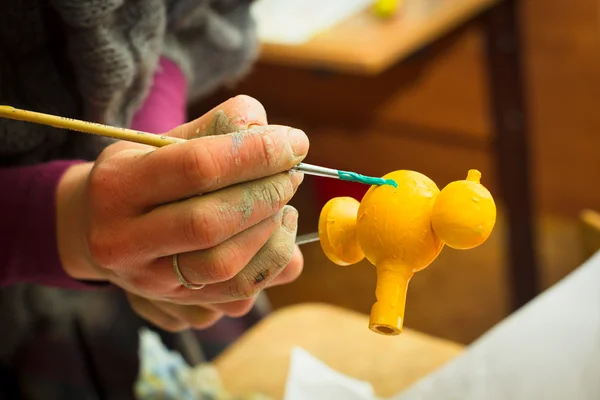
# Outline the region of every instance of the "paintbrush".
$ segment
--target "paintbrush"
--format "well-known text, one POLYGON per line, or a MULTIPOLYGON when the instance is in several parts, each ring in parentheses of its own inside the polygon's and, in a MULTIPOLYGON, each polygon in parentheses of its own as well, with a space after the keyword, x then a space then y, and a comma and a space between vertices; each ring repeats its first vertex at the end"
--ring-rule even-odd
MULTIPOLYGON (((116 127, 57 116, 14 108, 14 107, 0 105, 0 117, 40 124, 91 134, 109 137, 121 140, 139 143, 157 147, 162 147, 171 144, 185 142, 185 139, 171 137, 164 135, 158 135, 140 131, 116 127)), ((340 170, 303 163, 301 163, 291 169, 310 175, 319 176, 372 185, 389 185, 396 186, 394 181, 381 178, 365 176, 354 172, 340 170)))

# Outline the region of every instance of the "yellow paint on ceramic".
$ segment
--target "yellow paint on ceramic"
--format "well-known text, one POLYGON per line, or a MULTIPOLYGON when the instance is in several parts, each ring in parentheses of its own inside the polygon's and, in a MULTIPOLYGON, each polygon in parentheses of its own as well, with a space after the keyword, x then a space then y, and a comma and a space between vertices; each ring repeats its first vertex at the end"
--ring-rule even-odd
POLYGON ((404 319, 404 313, 408 284, 414 273, 428 266, 437 256, 443 247, 442 243, 432 230, 430 215, 439 190, 433 181, 424 175, 414 171, 400 170, 388 174, 384 178, 394 180, 399 187, 372 186, 362 199, 357 218, 357 226, 359 241, 367 259, 377 267, 377 285, 376 294, 377 302, 372 306, 369 328, 379 333, 392 335, 401 333, 404 319))
POLYGON ((324 252, 331 261, 339 265, 347 265, 354 264, 362 260, 365 256, 358 242, 356 226, 356 217, 360 203, 356 199, 349 197, 338 197, 328 201, 321 211, 318 230, 321 244, 324 252))
POLYGON ((398 335, 402 331, 408 285, 414 274, 430 265, 440 253, 446 240, 457 248, 472 248, 485 241, 493 228, 495 221, 495 207, 491 195, 479 182, 481 174, 475 170, 470 170, 467 180, 454 182, 445 187, 441 192, 435 183, 425 175, 414 171, 400 170, 386 175, 382 178, 395 180, 397 188, 388 185, 372 186, 360 202, 352 198, 342 197, 330 200, 322 210, 319 223, 319 234, 323 250, 330 260, 339 265, 347 265, 355 263, 366 257, 377 269, 376 301, 371 310, 369 329, 384 335, 398 335), (436 224, 438 230, 431 224, 435 209, 436 224))
POLYGON ((453 181, 445 187, 438 196, 433 209, 431 222, 436 235, 449 247, 462 250, 474 248, 485 242, 490 235, 496 222, 496 206, 491 194, 480 182, 481 174, 478 170, 470 169, 466 180, 453 181))

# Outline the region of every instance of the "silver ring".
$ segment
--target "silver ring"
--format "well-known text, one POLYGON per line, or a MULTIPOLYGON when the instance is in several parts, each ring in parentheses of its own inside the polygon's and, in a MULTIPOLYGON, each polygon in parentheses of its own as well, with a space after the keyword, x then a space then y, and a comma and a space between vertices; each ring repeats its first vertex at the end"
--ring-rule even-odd
POLYGON ((180 283, 185 287, 192 290, 199 290, 205 287, 207 285, 203 284, 197 285, 190 282, 185 279, 182 274, 179 268, 178 259, 178 254, 174 254, 172 260, 173 258, 173 266, 175 274, 177 277, 180 283))

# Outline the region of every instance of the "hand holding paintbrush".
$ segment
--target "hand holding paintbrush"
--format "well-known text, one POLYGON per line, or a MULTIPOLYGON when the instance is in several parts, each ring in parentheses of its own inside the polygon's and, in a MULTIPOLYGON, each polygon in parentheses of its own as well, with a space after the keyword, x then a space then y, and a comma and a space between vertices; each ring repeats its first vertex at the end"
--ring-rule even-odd
POLYGON ((57 225, 59 254, 66 271, 75 278, 107 280, 132 293, 132 304, 138 312, 152 321, 159 318, 173 329, 210 324, 223 313, 240 316, 248 310, 258 292, 268 286, 288 283, 295 279, 302 269, 302 256, 294 243, 297 227, 297 211, 286 205, 301 182, 303 174, 289 171, 306 157, 309 141, 303 132, 282 126, 267 126, 265 112, 259 103, 247 97, 235 97, 194 121, 176 128, 164 136, 181 142, 160 148, 124 141, 118 142, 106 148, 94 163, 82 163, 72 167, 64 174, 57 191, 57 225))

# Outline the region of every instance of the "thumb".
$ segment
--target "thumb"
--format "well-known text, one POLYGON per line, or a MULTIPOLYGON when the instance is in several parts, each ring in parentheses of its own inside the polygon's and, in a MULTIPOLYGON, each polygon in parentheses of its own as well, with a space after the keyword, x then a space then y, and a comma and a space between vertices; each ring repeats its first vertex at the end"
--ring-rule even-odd
MULTIPOLYGON (((260 102, 253 98, 245 95, 238 95, 228 100, 214 108, 200 117, 192 121, 176 127, 160 136, 186 140, 207 136, 221 135, 246 130, 254 126, 263 126, 267 125, 266 111, 260 102)), ((105 149, 99 160, 106 157, 125 150, 133 150, 150 151, 154 149, 148 145, 124 141, 118 141, 105 149)))
POLYGON ((214 108, 200 117, 192 121, 174 128, 165 135, 185 139, 191 139, 206 136, 222 135, 236 132, 246 130, 253 126, 263 126, 267 125, 267 118, 265 109, 260 102, 253 98, 245 95, 239 95, 228 100, 214 108))

